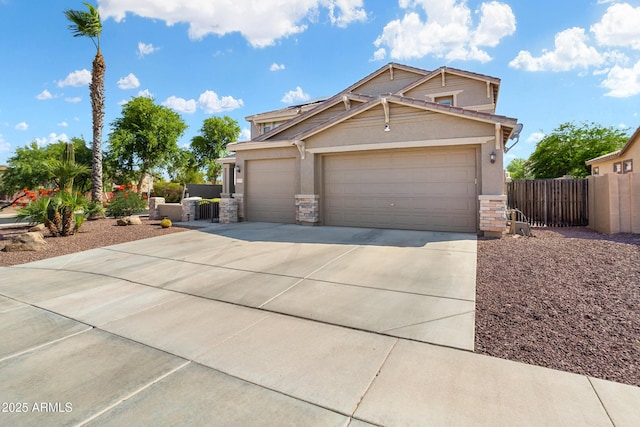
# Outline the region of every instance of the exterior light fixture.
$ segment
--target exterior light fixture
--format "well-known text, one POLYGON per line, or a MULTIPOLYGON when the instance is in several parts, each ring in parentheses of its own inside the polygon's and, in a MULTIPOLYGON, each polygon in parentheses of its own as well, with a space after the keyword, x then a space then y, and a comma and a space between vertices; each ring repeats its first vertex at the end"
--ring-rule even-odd
POLYGON ((494 164, 496 161, 496 153, 494 152, 493 151, 490 155, 490 160, 491 164, 494 164))
POLYGON ((385 132, 389 132, 390 131, 390 127, 388 123, 386 125, 385 123, 384 130, 385 132))
POLYGON ((240 165, 236 165, 235 170, 238 173, 242 172, 241 171, 241 167, 240 165))

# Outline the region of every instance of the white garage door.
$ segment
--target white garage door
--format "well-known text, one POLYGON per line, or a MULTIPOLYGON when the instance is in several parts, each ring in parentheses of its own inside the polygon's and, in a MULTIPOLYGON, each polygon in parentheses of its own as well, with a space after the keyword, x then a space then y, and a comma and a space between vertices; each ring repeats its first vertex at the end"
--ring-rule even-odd
POLYGON ((250 160, 245 162, 245 200, 247 221, 257 221, 287 223, 295 223, 295 159, 288 159, 250 160))
POLYGON ((444 231, 477 232, 476 148, 471 147, 461 148, 434 148, 414 150, 367 152, 344 155, 329 155, 324 158, 323 182, 324 223, 330 225, 444 231))

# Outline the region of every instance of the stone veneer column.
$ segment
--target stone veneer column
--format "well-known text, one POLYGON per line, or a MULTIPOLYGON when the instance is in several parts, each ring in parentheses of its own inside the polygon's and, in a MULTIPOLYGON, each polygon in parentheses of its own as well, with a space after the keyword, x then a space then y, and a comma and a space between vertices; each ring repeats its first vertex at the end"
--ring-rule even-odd
POLYGON ((480 207, 480 229, 486 237, 499 237, 506 231, 507 217, 507 195, 479 195, 480 207))
POLYGON ((199 219, 199 208, 198 208, 201 197, 192 197, 188 198, 183 198, 182 203, 181 220, 182 222, 193 221, 199 219))
POLYGON ((236 201, 238 206, 238 221, 244 221, 245 217, 244 201, 244 197, 243 193, 233 193, 233 197, 236 201))
POLYGON ((166 203, 165 202, 165 198, 161 197, 153 197, 149 198, 149 220, 157 220, 162 218, 160 218, 159 209, 159 205, 166 203))
POLYGON ((319 222, 319 195, 311 194, 299 194, 295 195, 296 217, 296 223, 303 225, 317 225, 319 222))
POLYGON ((229 194, 222 194, 219 204, 219 223, 221 224, 238 223, 238 206, 237 201, 229 196, 229 194))

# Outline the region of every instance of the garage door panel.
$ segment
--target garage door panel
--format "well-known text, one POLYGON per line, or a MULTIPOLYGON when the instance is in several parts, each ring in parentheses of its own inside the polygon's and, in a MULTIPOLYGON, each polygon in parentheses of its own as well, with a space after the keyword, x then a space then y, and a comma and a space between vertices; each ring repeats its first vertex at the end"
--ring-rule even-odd
POLYGON ((257 221, 287 223, 295 223, 295 176, 296 168, 294 158, 286 159, 251 160, 245 162, 246 178, 246 196, 247 220, 252 221, 257 221))
POLYGON ((444 148, 348 154, 324 157, 324 185, 323 190, 324 222, 328 225, 336 225, 389 228, 475 232, 477 227, 476 162, 475 148, 468 147, 463 149, 453 148, 444 148))

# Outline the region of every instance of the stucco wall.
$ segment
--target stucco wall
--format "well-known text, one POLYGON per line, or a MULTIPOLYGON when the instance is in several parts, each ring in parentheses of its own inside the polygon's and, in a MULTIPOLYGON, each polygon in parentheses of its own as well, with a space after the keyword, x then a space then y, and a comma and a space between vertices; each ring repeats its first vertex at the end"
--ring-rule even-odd
POLYGON ((626 233, 640 233, 640 173, 631 173, 622 175, 610 173, 602 176, 589 176, 589 227, 605 234, 626 233))
MULTIPOLYGON (((466 78, 459 76, 445 73, 445 86, 442 86, 442 77, 439 75, 412 89, 403 95, 422 100, 431 100, 426 97, 443 93, 462 91, 456 95, 456 106, 463 107, 494 104, 493 95, 493 90, 489 90, 489 97, 487 97, 487 87, 485 82, 466 78)), ((492 108, 490 112, 494 112, 492 108)))

